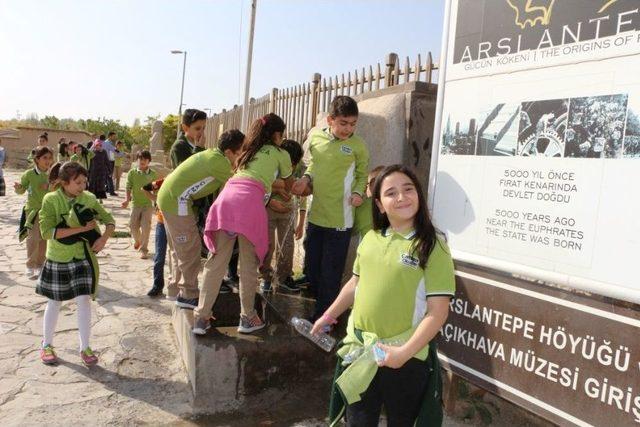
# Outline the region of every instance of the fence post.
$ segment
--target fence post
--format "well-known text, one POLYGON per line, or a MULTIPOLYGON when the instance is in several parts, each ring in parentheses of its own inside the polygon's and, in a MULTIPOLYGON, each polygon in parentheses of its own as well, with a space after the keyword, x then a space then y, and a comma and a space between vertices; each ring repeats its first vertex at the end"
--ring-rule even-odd
POLYGON ((311 102, 312 100, 311 111, 311 127, 314 127, 316 124, 316 118, 319 112, 320 90, 321 73, 314 73, 312 77, 312 95, 311 102))
POLYGON ((276 110, 277 110, 277 106, 278 90, 277 88, 272 88, 270 96, 269 108, 269 112, 273 113, 278 114, 276 110))
POLYGON ((385 87, 390 87, 394 85, 393 73, 396 63, 398 59, 398 55, 392 52, 388 54, 386 60, 385 83, 385 87))

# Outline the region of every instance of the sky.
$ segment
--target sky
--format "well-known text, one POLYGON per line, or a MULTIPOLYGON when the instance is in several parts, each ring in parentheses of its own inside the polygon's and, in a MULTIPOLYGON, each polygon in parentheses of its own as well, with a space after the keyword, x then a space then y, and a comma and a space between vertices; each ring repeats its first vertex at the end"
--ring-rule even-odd
MULTIPOLYGON (((211 109, 215 113, 242 103, 251 0, 0 0, 0 119, 23 118, 34 113, 41 117, 52 114, 60 118, 114 118, 131 125, 135 118, 178 113, 183 56, 169 53, 175 49, 187 51, 184 97, 185 108, 211 109)), ((258 0, 250 94, 254 97, 265 95, 274 87, 283 88, 310 81, 314 71, 329 76, 382 62, 389 51, 414 60, 419 52, 424 59, 430 50, 435 60, 439 57, 444 0, 258 0)))

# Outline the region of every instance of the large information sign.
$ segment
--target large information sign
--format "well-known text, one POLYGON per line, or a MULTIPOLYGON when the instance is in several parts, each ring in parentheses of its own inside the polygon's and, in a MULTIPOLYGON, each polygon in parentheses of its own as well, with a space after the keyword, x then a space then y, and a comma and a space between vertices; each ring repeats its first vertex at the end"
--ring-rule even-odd
POLYGON ((640 424, 640 326, 637 315, 640 302, 640 65, 640 0, 452 0, 448 2, 445 66, 441 78, 440 121, 434 155, 430 193, 431 209, 436 226, 446 234, 455 259, 486 271, 471 276, 458 272, 460 292, 451 307, 450 321, 442 331, 451 336, 442 342, 443 359, 455 370, 479 382, 490 382, 515 400, 520 399, 545 416, 571 424, 602 425, 608 420, 615 425, 640 424), (521 275, 577 292, 613 298, 607 307, 589 308, 591 298, 569 307, 556 302, 569 297, 537 298, 546 292, 537 289, 535 295, 513 293, 520 285, 516 279, 486 282, 489 270, 521 275), (482 307, 478 318, 466 315, 484 304, 490 310, 507 313, 532 328, 512 332, 507 343, 483 317, 482 307), (608 346, 630 360, 623 370, 580 355, 577 347, 591 343, 608 346), (474 344, 468 345, 469 335, 454 335, 464 329, 492 342, 494 354, 481 356, 474 344), (528 370, 534 353, 546 361, 546 368, 528 370), (557 330, 562 330, 569 343, 560 349, 553 342, 557 330), (620 301, 627 308, 606 322, 603 313, 619 311, 620 301), (557 405, 551 398, 576 399, 572 405, 557 405), (497 344, 506 345, 500 358, 494 357, 497 344), (552 369, 543 382, 539 372, 552 369))

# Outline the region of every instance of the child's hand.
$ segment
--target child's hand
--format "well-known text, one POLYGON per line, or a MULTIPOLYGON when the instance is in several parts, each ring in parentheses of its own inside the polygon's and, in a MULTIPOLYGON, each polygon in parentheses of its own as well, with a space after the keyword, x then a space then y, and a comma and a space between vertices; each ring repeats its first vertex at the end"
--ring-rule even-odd
POLYGON ((291 200, 292 196, 291 194, 286 191, 282 189, 280 189, 275 191, 285 202, 289 202, 291 200))
POLYGON ((287 206, 283 203, 277 200, 273 199, 268 202, 268 207, 278 213, 283 213, 283 214, 291 212, 291 208, 287 206))
POLYGON ((300 240, 298 239, 302 238, 304 231, 304 223, 301 223, 297 225, 294 236, 295 238, 295 240, 300 240))
POLYGON ((307 196, 311 194, 312 190, 310 184, 309 178, 305 176, 294 182, 291 189, 291 193, 298 196, 307 196))
POLYGON ((19 191, 22 190, 23 187, 22 186, 19 182, 14 182, 14 189, 15 191, 19 191))
POLYGON ((331 321, 326 317, 322 316, 318 319, 317 319, 312 328, 311 331, 310 331, 312 335, 315 335, 321 332, 322 332, 324 326, 331 325, 331 321))
POLYGON ((395 369, 399 369, 410 359, 411 355, 407 355, 403 347, 390 346, 378 343, 377 346, 383 350, 386 354, 384 360, 378 362, 378 366, 383 367, 389 367, 395 369))
POLYGON ((95 241, 92 247, 92 250, 96 253, 97 253, 103 249, 106 244, 107 239, 103 236, 102 236, 95 241))
POLYGON ((122 202, 121 207, 126 209, 128 207, 129 203, 129 202, 130 201, 126 200, 122 202))
POLYGON ((92 220, 85 225, 86 226, 81 227, 83 230, 83 232, 89 231, 95 229, 97 226, 97 222, 94 220, 92 220))
POLYGON ((353 193, 350 197, 350 204, 355 207, 357 207, 361 206, 363 202, 363 198, 358 194, 357 193, 353 193))

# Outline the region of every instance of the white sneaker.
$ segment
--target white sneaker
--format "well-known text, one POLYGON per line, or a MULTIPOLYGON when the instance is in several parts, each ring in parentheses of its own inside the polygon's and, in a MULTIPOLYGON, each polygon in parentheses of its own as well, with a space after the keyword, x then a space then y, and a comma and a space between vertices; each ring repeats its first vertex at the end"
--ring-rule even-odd
POLYGON ((39 278, 41 270, 42 269, 36 268, 34 269, 33 270, 33 276, 29 278, 34 279, 35 279, 39 278))
POLYGON ((165 298, 170 301, 174 301, 174 303, 177 299, 177 296, 172 296, 166 295, 166 297, 165 298))
POLYGON ((28 279, 32 279, 32 278, 34 275, 34 269, 32 268, 27 267, 25 271, 25 274, 28 279))

